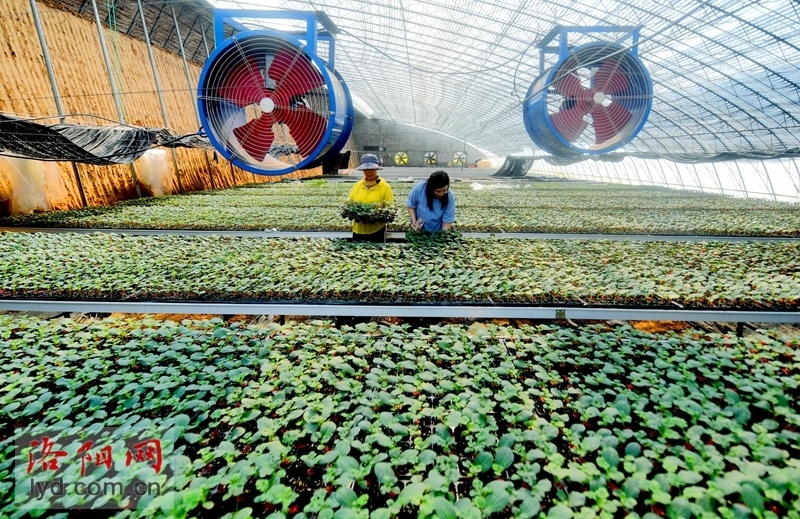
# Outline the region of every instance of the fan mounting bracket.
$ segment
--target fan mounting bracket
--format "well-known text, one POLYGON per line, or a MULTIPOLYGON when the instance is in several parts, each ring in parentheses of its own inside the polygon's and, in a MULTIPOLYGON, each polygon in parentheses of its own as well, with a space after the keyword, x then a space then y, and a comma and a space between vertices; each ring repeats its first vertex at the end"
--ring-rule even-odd
POLYGON ((626 40, 630 39, 628 51, 636 58, 641 26, 621 26, 617 25, 605 26, 567 26, 557 25, 535 45, 540 49, 539 62, 539 76, 543 75, 546 69, 550 67, 554 61, 560 62, 567 58, 570 52, 575 46, 575 40, 580 37, 588 37, 593 41, 597 41, 597 37, 591 35, 599 33, 609 34, 616 37, 609 42, 622 45, 626 40), (557 40, 556 46, 550 44, 557 40))
POLYGON ((214 41, 216 46, 226 39, 225 34, 225 25, 231 27, 235 33, 254 29, 245 25, 238 20, 247 19, 282 21, 285 25, 287 20, 296 22, 305 23, 305 30, 298 32, 290 30, 279 29, 284 33, 296 37, 305 42, 307 51, 317 56, 317 42, 328 42, 328 58, 327 63, 331 69, 335 69, 335 36, 339 31, 331 19, 322 11, 263 10, 243 9, 213 9, 214 31, 214 41))

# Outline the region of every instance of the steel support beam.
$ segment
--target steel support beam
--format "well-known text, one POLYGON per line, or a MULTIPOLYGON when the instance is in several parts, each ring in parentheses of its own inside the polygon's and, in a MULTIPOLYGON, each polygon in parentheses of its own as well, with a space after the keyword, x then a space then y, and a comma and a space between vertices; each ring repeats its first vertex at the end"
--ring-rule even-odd
MULTIPOLYGON (((173 5, 170 5, 174 24, 173 28, 176 32, 178 43, 188 87, 192 97, 191 102, 193 108, 196 115, 196 119, 198 127, 202 126, 196 101, 196 92, 191 77, 185 51, 183 40, 181 34, 177 16, 173 5)), ((208 157, 208 153, 204 150, 204 155, 210 181, 211 189, 216 189, 210 161, 208 157)))
MULTIPOLYGON (((100 18, 96 0, 92 0, 92 5, 100 43, 105 64, 111 87, 113 97, 118 117, 119 123, 124 124, 125 120, 122 109, 121 100, 116 85, 116 81, 113 72, 103 32, 103 27, 100 18)), ((138 197, 141 198, 141 190, 139 185, 138 176, 134 165, 131 161, 129 165, 134 186, 138 197)))
MULTIPOLYGON (((62 103, 46 40, 42 24, 40 19, 36 0, 30 0, 31 8, 44 60, 56 106, 57 112, 60 117, 60 122, 65 124, 65 113, 62 103)), ((74 160, 71 164, 74 176, 78 189, 83 207, 87 207, 87 202, 79 170, 74 160)))
POLYGON ((557 320, 562 319, 585 320, 627 320, 705 322, 800 323, 800 312, 695 310, 550 307, 446 305, 438 304, 396 305, 306 304, 237 303, 131 302, 0 300, 0 310, 13 311, 105 313, 148 313, 274 315, 393 317, 418 317, 484 319, 492 318, 531 319, 557 320))
MULTIPOLYGON (((143 33, 153 76, 157 95, 161 111, 164 127, 168 130, 170 126, 159 75, 157 68, 154 54, 146 23, 146 20, 141 0, 137 0, 138 11, 140 15, 143 28, 143 33)), ((179 168, 174 147, 170 147, 170 153, 178 187, 179 193, 184 192, 179 168)))

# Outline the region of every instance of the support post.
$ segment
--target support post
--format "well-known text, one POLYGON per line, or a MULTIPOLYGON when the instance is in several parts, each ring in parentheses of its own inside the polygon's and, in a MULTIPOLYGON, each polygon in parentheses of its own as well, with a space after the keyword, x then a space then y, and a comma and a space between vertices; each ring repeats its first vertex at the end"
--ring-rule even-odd
MULTIPOLYGON (((705 188, 696 164, 693 163, 686 166, 691 167, 691 171, 689 173, 690 177, 692 178, 695 185, 699 190, 705 192, 705 188)), ((716 187, 720 187, 719 185, 716 187)))
POLYGON ((644 185, 644 183, 639 172, 639 167, 638 169, 637 165, 633 165, 634 167, 633 172, 634 170, 634 174, 637 179, 639 183, 639 185, 644 185))
MULTIPOLYGON (((681 166, 682 165, 676 164, 675 170, 677 174, 681 187, 681 189, 685 191, 686 190, 682 172, 681 167, 681 166)), ((702 187, 701 185, 701 189, 702 191, 702 187)))
MULTIPOLYGON (((104 60, 108 75, 119 122, 124 125, 125 121, 120 100, 116 85, 103 33, 103 29, 98 10, 96 0, 92 0, 92 4, 96 26, 98 31, 99 39, 104 60)), ((135 189, 138 197, 141 198, 141 193, 138 178, 134 164, 132 161, 129 165, 135 189)))
POLYGON ((717 185, 718 185, 720 190, 720 194, 725 195, 723 184, 722 184, 718 169, 717 168, 716 163, 712 162, 711 161, 711 165, 714 171, 714 175, 717 181, 717 185))
POLYGON ((210 57, 210 52, 205 32, 205 28, 202 25, 202 21, 201 23, 201 29, 202 41, 205 48, 206 54, 206 58, 210 57))
MULTIPOLYGON (((169 121, 163 96, 162 89, 151 43, 141 0, 137 0, 138 9, 140 14, 146 46, 154 80, 162 116, 163 123, 165 128, 169 130, 169 121)), ((174 148, 170 148, 170 152, 177 182, 180 194, 185 192, 182 183, 179 169, 174 148)))
MULTIPOLYGON (((765 175, 771 196, 773 201, 777 201, 777 195, 774 188, 771 177, 766 169, 766 165, 762 160, 761 164, 763 164, 765 169, 765 175)), ((754 161, 756 165, 756 168, 758 171, 759 165, 758 161, 754 161)))
POLYGON ((793 165, 795 166, 795 170, 797 174, 798 183, 795 184, 796 189, 796 193, 795 202, 796 202, 800 203, 800 167, 798 166, 797 159, 792 158, 791 160, 793 165))
POLYGON ((232 186, 234 186, 237 184, 236 181, 234 166, 233 166, 232 162, 229 161, 230 170, 232 181, 232 186))
MULTIPOLYGON (((175 29, 180 51, 188 86, 192 97, 192 106, 195 112, 198 128, 201 124, 201 123, 197 106, 195 92, 191 78, 182 38, 177 17, 175 12, 174 5, 170 5, 175 29)), ((211 164, 209 160, 207 151, 203 150, 212 189, 216 189, 212 172, 211 164)))
MULTIPOLYGON (((58 114, 62 125, 65 121, 64 114, 65 114, 61 100, 50 56, 43 29, 39 15, 36 0, 30 0, 31 8, 47 71, 58 114)), ((71 164, 76 183, 78 187, 80 197, 83 207, 87 207, 87 202, 79 170, 76 163, 72 160, 71 164)))
POLYGON ((747 185, 743 176, 742 171, 737 160, 733 160, 735 161, 732 161, 736 167, 739 175, 742 188, 745 194, 745 198, 749 199, 750 195, 748 189, 747 190, 747 185))

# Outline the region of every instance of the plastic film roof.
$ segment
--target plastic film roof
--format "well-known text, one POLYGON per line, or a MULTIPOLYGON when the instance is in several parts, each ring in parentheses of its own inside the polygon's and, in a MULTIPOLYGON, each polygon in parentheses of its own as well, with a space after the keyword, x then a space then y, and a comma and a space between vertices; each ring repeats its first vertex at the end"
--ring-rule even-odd
MULTIPOLYGON (((797 88, 800 81, 800 3, 786 0, 603 0, 328 0, 300 1, 264 0, 260 2, 211 2, 215 7, 226 8, 322 11, 337 26, 335 65, 355 97, 356 108, 371 117, 425 128, 457 137, 498 156, 518 154, 540 154, 525 130, 521 107, 529 87, 540 74, 538 44, 555 26, 639 26, 638 56, 653 79, 653 108, 641 132, 621 150, 625 153, 706 157, 728 154, 778 156, 795 155, 800 147, 800 95, 797 88)), ((615 35, 578 35, 568 43, 575 46, 615 35)), ((241 20, 247 27, 274 27, 274 22, 241 20)))

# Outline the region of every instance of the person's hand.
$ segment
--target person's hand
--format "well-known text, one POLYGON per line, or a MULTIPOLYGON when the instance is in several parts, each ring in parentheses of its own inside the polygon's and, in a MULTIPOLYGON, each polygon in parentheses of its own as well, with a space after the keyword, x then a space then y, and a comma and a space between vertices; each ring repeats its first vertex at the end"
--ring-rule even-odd
POLYGON ((421 218, 414 221, 412 223, 412 228, 417 231, 421 230, 424 224, 424 222, 421 218))

